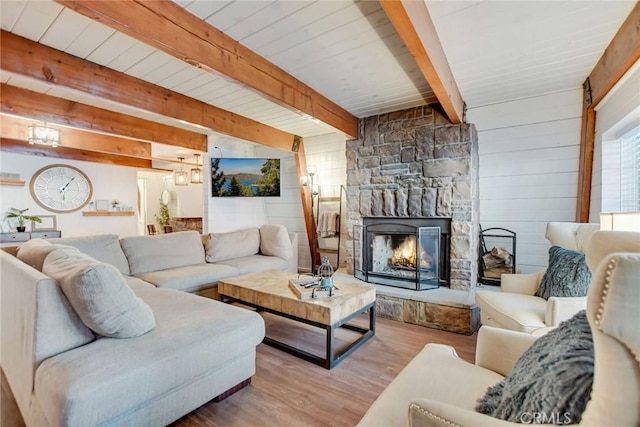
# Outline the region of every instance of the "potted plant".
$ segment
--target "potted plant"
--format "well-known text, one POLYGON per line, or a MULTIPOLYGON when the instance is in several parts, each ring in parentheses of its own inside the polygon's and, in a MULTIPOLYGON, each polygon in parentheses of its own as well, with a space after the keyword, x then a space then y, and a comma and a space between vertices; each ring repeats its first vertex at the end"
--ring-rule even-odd
POLYGON ((164 203, 161 200, 160 205, 159 215, 156 214, 154 215, 157 222, 161 227, 168 226, 170 223, 170 216, 168 208, 168 205, 164 203))
POLYGON ((25 232, 25 221, 31 221, 41 223, 42 221, 40 217, 33 215, 26 215, 25 212, 28 211, 28 208, 22 209, 11 208, 6 214, 6 218, 16 218, 18 222, 17 231, 20 232, 25 232))

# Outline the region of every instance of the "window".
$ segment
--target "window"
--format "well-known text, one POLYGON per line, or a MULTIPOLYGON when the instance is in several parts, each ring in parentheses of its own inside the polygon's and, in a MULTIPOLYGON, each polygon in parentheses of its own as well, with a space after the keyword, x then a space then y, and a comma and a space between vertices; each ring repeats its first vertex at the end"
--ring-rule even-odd
POLYGON ((633 127, 628 126, 621 131, 612 132, 611 139, 603 140, 602 151, 602 207, 601 212, 640 212, 640 124, 635 123, 633 127))
POLYGON ((623 135, 620 139, 620 149, 621 153, 620 170, 620 210, 624 212, 636 211, 640 211, 640 126, 636 126, 635 128, 623 135))

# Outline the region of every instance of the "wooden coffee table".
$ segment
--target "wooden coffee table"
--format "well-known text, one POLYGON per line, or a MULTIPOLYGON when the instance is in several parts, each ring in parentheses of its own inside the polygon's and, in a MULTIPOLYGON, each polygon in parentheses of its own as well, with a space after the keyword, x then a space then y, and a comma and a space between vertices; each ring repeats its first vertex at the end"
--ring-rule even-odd
POLYGON ((331 369, 375 334, 375 305, 376 295, 374 287, 364 284, 334 283, 342 291, 342 295, 329 298, 301 300, 297 298, 288 285, 289 279, 299 278, 297 274, 284 271, 272 270, 243 275, 221 280, 217 283, 221 302, 238 302, 256 309, 294 320, 326 330, 326 357, 323 358, 269 337, 265 337, 263 342, 326 368, 331 369), (357 339, 340 352, 336 354, 335 341, 335 331, 341 327, 361 334, 357 339), (347 324, 353 318, 368 311, 369 315, 369 328, 364 328, 347 324))

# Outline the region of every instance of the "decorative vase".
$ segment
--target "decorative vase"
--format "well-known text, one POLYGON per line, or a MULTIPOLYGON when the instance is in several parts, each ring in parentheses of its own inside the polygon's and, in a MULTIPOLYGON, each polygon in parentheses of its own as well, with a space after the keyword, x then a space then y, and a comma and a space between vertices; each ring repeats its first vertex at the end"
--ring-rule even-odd
POLYGON ((25 232, 26 226, 18 226, 16 227, 18 232, 25 232))

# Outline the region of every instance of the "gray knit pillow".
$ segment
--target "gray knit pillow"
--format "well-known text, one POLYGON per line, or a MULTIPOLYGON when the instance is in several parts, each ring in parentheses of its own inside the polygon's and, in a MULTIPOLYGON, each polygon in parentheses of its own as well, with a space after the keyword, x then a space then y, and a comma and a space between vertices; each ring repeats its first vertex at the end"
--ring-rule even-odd
POLYGON ((591 394, 594 368, 594 351, 591 330, 584 309, 570 319, 561 323, 559 327, 538 339, 524 352, 508 376, 502 381, 488 389, 486 394, 477 402, 476 411, 501 419, 521 423, 578 424, 591 394))
POLYGON ((550 297, 581 297, 586 296, 591 279, 591 273, 586 265, 584 253, 567 249, 557 246, 552 246, 549 250, 549 265, 544 275, 540 285, 535 295, 547 299, 550 297))

